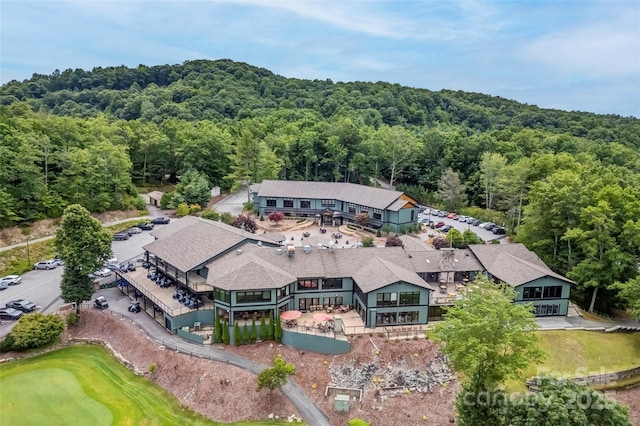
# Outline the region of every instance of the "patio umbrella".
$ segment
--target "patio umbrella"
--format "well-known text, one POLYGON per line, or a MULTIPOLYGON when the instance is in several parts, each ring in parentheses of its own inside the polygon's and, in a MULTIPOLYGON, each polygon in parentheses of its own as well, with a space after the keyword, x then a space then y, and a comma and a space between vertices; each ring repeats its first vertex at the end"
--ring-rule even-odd
POLYGON ((291 311, 286 311, 281 314, 280 316, 281 320, 285 320, 285 321, 289 320, 293 320, 298 318, 302 316, 302 312, 297 310, 289 310, 291 311))
POLYGON ((314 315, 313 313, 313 318, 318 321, 329 321, 333 320, 333 317, 330 315, 323 313, 315 313, 314 315))

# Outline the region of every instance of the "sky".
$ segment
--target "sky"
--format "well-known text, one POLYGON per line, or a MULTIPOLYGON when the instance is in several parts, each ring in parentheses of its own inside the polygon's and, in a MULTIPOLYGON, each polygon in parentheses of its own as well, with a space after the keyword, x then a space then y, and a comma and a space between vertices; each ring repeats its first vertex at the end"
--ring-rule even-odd
POLYGON ((364 0, 358 1, 278 0, 123 1, 0 0, 0 83, 31 78, 34 73, 49 74, 71 68, 90 70, 95 67, 177 64, 196 59, 229 59, 264 68, 286 77, 340 81, 382 81, 435 91, 445 89, 484 93, 546 108, 640 117, 640 0, 510 0, 468 0, 404 1, 364 0))

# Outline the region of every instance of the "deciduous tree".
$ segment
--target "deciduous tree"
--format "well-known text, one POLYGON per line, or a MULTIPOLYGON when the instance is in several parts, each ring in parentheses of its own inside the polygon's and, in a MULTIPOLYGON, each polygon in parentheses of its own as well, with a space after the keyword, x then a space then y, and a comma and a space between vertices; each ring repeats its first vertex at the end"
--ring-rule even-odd
POLYGON ((277 355, 273 360, 273 367, 264 369, 263 371, 258 374, 257 379, 258 385, 256 391, 260 391, 263 389, 267 389, 271 392, 282 387, 286 382, 288 376, 295 374, 296 370, 294 365, 286 362, 284 358, 280 355, 277 355))
POLYGON ((477 397, 490 394, 508 378, 520 379, 521 371, 542 358, 543 353, 537 344, 537 338, 534 331, 538 328, 532 313, 532 305, 514 304, 515 290, 495 284, 483 275, 479 275, 467 288, 471 291, 466 291, 445 314, 445 319, 435 327, 435 339, 443 343, 442 351, 447 354, 452 365, 462 376, 463 391, 459 396, 458 405, 464 404, 465 410, 458 409, 459 424, 476 426, 501 424, 494 404, 475 403, 477 397))
POLYGON ((60 258, 66 263, 61 283, 61 297, 67 303, 72 302, 77 304, 78 314, 81 303, 91 299, 95 289, 88 274, 101 267, 111 254, 111 234, 102 227, 100 223, 89 214, 88 210, 79 205, 71 205, 65 209, 60 226, 57 231, 55 242, 60 258))

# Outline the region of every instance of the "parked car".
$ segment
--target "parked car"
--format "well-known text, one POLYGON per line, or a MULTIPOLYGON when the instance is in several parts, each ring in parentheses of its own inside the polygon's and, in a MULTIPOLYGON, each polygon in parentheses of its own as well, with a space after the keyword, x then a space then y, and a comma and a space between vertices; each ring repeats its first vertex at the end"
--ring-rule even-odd
POLYGON ((435 228, 440 228, 446 225, 445 224, 445 223, 441 221, 440 221, 435 224, 435 228))
POLYGON ((453 219, 456 215, 457 217, 457 214, 453 212, 452 212, 448 214, 447 215, 446 217, 450 219, 453 219))
POLYGON ((29 301, 22 299, 18 299, 9 302, 6 304, 6 308, 11 308, 19 310, 23 312, 31 312, 35 310, 37 306, 33 303, 29 301))
POLYGON ((479 226, 482 222, 480 220, 476 219, 475 219, 471 222, 471 225, 475 226, 479 226))
POLYGON ((152 223, 146 222, 142 222, 136 225, 136 227, 137 227, 144 231, 145 230, 153 230, 154 226, 154 224, 152 223))
POLYGON ((466 223, 471 224, 472 224, 477 220, 472 217, 467 217, 466 222, 466 223))
POLYGON ((9 275, 0 279, 0 283, 3 283, 7 285, 16 285, 21 283, 22 279, 22 277, 18 275, 9 275))
POLYGON ((447 217, 449 213, 445 211, 440 211, 439 213, 438 211, 438 216, 441 217, 447 217))
POLYGON ((490 231, 496 227, 496 225, 497 224, 489 222, 491 223, 486 224, 484 228, 485 230, 490 231))
POLYGON ((7 320, 18 320, 23 314, 24 313, 20 311, 13 308, 3 308, 1 309, 0 310, 0 319, 7 320))
POLYGON ((113 272, 109 269, 105 267, 93 273, 96 277, 107 277, 111 275, 112 273, 113 272))
POLYGON ((34 265, 34 269, 39 270, 48 270, 55 269, 58 265, 57 261, 51 260, 47 260, 39 262, 38 262, 34 265))
POLYGON ((0 281, 0 290, 6 290, 8 288, 8 284, 4 282, 0 281))
POLYGON ((142 229, 136 226, 133 227, 128 229, 127 231, 129 234, 130 235, 138 234, 142 233, 142 229))
POLYGON ((492 226, 495 227, 495 224, 491 222, 484 222, 479 225, 479 228, 484 229, 490 230, 491 229, 487 229, 487 225, 488 226, 494 225, 492 226))
POLYGON ((445 225, 440 228, 440 231, 446 233, 451 229, 452 229, 452 226, 450 225, 445 225))
POLYGON ((107 308, 110 306, 109 305, 104 296, 99 296, 95 299, 94 304, 97 308, 98 308, 102 310, 107 308))
POLYGON ((151 220, 152 225, 153 224, 167 224, 170 222, 170 218, 166 217, 157 217, 151 220))
POLYGON ((129 233, 125 231, 123 232, 114 233, 113 240, 117 241, 122 240, 128 240, 129 238, 129 233))
POLYGON ((506 228, 497 226, 492 229, 491 228, 492 233, 498 235, 502 235, 506 234, 506 228))

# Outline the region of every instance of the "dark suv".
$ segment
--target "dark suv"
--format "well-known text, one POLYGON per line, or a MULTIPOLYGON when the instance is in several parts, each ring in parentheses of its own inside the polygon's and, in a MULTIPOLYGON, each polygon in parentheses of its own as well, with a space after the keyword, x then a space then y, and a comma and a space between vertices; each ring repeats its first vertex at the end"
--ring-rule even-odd
POLYGON ((153 230, 154 226, 154 224, 152 223, 146 222, 142 222, 138 224, 135 226, 143 230, 153 230))
POLYGON ((11 308, 19 310, 23 312, 31 312, 35 310, 37 306, 33 303, 29 301, 22 299, 18 299, 10 302, 6 304, 6 308, 11 308))
POLYGON ((497 226, 491 229, 492 233, 498 235, 502 235, 506 234, 506 229, 503 227, 499 227, 497 226))
POLYGON ((166 224, 170 223, 170 219, 167 217, 157 217, 153 219, 152 219, 151 223, 156 224, 166 224))

